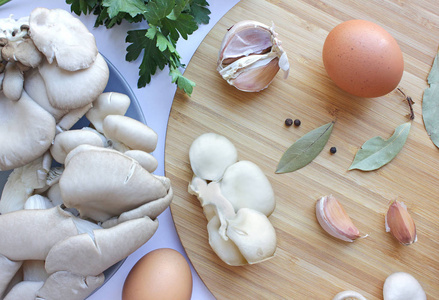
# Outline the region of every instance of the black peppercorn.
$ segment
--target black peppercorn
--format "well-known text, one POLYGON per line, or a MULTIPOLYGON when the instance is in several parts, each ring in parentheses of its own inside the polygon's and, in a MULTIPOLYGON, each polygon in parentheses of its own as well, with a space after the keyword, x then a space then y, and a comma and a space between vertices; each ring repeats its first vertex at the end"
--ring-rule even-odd
POLYGON ((331 146, 330 151, 331 154, 335 154, 337 151, 336 147, 332 147, 331 146))
POLYGON ((291 118, 287 118, 285 121, 285 125, 287 126, 291 126, 293 124, 293 120, 291 118))
POLYGON ((299 119, 295 119, 294 121, 294 125, 296 126, 300 126, 301 125, 301 121, 299 119))

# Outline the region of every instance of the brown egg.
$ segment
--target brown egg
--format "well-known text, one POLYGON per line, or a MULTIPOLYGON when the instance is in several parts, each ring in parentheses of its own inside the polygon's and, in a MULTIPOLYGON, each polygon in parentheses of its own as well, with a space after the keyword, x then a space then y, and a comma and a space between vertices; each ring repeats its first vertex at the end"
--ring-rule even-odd
POLYGON ((335 84, 345 91, 353 95, 363 97, 377 97, 385 95, 395 89, 399 83, 402 77, 404 68, 403 55, 395 39, 384 29, 378 25, 372 22, 364 20, 352 20, 341 23, 337 26, 328 34, 323 47, 323 63, 328 74, 335 84))
POLYGON ((134 266, 128 275, 123 286, 122 300, 190 300, 192 292, 192 276, 190 268, 184 256, 174 249, 164 248, 151 251, 141 258, 134 266))

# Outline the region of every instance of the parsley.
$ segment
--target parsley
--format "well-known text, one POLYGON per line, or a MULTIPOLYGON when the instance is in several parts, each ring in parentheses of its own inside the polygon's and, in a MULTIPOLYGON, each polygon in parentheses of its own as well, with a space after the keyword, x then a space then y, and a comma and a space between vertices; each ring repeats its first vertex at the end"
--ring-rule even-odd
POLYGON ((0 0, 0 6, 5 4, 9 2, 10 1, 12 0, 0 0))
POLYGON ((187 94, 191 95, 195 83, 182 75, 180 68, 186 67, 181 62, 181 58, 176 49, 176 44, 179 38, 187 39, 193 32, 197 30, 199 25, 208 23, 210 10, 206 7, 210 4, 205 0, 66 0, 67 4, 71 5, 71 11, 78 15, 85 14, 92 14, 96 15, 95 28, 102 25, 107 28, 111 28, 125 20, 131 23, 146 21, 148 26, 144 29, 128 31, 126 41, 130 44, 127 48, 126 61, 133 61, 144 55, 139 67, 138 88, 144 87, 151 82, 151 76, 155 74, 157 69, 162 70, 168 65, 172 83, 174 83, 187 94))

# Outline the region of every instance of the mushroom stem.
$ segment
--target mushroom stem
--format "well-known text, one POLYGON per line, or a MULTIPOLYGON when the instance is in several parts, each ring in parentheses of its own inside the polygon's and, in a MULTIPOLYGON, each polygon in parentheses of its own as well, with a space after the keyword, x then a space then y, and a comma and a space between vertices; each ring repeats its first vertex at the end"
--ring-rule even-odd
POLYGON ((190 185, 190 189, 197 195, 201 205, 203 208, 208 207, 213 207, 220 221, 221 225, 219 229, 219 233, 224 240, 229 240, 226 234, 227 226, 227 220, 232 219, 236 216, 235 210, 230 202, 222 195, 220 185, 218 182, 211 182, 206 185, 206 181, 196 176, 195 175, 190 185))
POLYGON ((5 256, 1 254, 0 255, 0 271, 1 269, 0 276, 0 298, 3 299, 2 296, 6 290, 8 286, 9 283, 23 263, 22 261, 13 261, 9 259, 5 256))

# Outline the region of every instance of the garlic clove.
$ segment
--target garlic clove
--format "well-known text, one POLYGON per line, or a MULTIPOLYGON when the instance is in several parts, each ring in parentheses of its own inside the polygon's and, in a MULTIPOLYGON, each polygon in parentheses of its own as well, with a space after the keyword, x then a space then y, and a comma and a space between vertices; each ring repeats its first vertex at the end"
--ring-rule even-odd
POLYGON ((233 85, 237 88, 242 91, 251 92, 256 92, 265 89, 273 80, 280 68, 278 63, 279 59, 277 57, 270 60, 265 64, 256 65, 250 67, 243 72, 239 73, 236 77, 228 82, 233 85))
POLYGON ((386 215, 385 220, 385 224, 386 232, 391 232, 394 237, 403 245, 409 245, 417 241, 417 237, 416 228, 414 221, 411 216, 408 212, 406 205, 402 202, 394 201, 390 206, 386 215))
POLYGON ((355 226, 352 221, 336 198, 331 195, 327 196, 324 196, 319 199, 316 204, 316 213, 317 219, 319 223, 326 232, 335 237, 344 241, 351 242, 360 237, 360 232, 355 226))
POLYGON ((230 28, 223 39, 219 56, 218 64, 227 65, 242 57, 251 55, 252 54, 261 54, 269 52, 272 46, 272 33, 269 27, 262 23, 255 21, 245 20, 237 23, 230 28))
POLYGON ((257 92, 268 87, 280 69, 284 70, 284 78, 288 78, 289 69, 289 65, 287 56, 281 45, 273 26, 270 27, 255 21, 246 20, 237 23, 231 27, 223 39, 217 63, 217 69, 221 75, 229 84, 234 86, 240 90, 248 92, 257 92))

